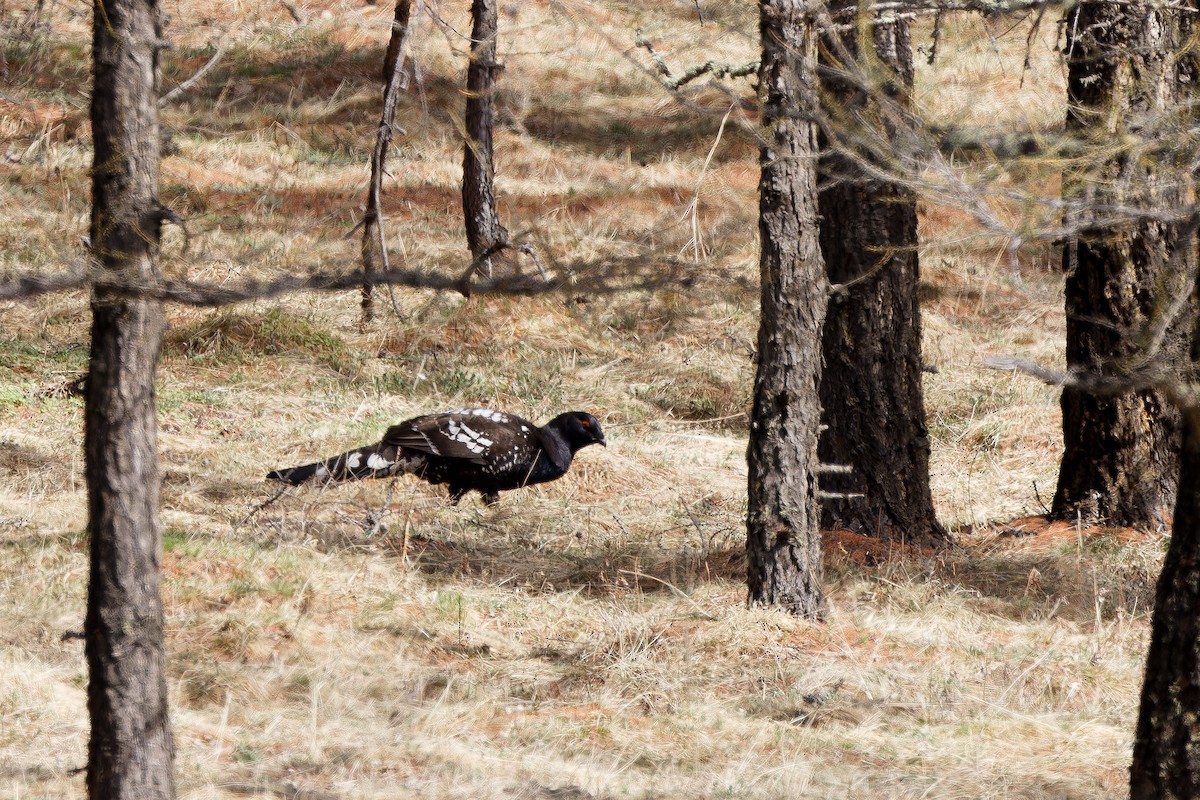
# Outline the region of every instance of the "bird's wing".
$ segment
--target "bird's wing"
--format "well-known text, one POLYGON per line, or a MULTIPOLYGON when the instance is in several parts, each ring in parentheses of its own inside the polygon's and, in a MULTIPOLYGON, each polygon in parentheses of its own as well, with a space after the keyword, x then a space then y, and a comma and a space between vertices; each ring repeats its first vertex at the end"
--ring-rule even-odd
POLYGON ((484 410, 468 410, 461 412, 449 412, 418 417, 390 428, 384 435, 383 443, 449 459, 460 459, 476 464, 485 465, 493 454, 504 452, 520 444, 523 436, 532 434, 533 426, 520 418, 484 410))

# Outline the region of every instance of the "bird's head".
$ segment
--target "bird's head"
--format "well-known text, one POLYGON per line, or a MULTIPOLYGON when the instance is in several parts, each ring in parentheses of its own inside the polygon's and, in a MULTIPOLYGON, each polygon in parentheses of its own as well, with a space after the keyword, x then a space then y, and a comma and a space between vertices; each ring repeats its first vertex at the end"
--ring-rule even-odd
POLYGON ((550 423, 560 430, 571 447, 572 452, 592 444, 599 444, 606 447, 607 443, 605 436, 599 421, 591 413, 577 411, 561 414, 550 423))

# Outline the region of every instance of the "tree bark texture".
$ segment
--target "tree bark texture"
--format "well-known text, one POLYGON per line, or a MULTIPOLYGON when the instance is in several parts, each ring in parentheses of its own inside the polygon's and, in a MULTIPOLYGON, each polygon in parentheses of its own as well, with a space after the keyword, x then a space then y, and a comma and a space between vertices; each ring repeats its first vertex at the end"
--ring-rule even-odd
POLYGON ((837 21, 851 23, 848 32, 827 34, 820 52, 822 94, 826 117, 837 129, 840 142, 823 135, 819 202, 821 250, 830 283, 844 287, 833 292, 823 330, 824 372, 820 388, 826 428, 818 450, 822 463, 850 466, 850 474, 822 474, 823 489, 837 496, 825 500, 822 525, 848 529, 892 540, 936 545, 947 538, 933 507, 929 471, 930 447, 923 400, 920 315, 918 303, 918 233, 915 195, 901 184, 871 177, 839 148, 855 150, 859 158, 873 159, 867 139, 891 140, 892 127, 880 103, 899 113, 907 110, 913 82, 912 50, 906 21, 876 22, 866 29, 874 33, 864 52, 855 23, 857 3, 840 3, 837 21))
MULTIPOLYGON (((494 191, 493 133, 494 123, 494 94, 496 78, 502 67, 497 61, 497 0, 472 0, 473 25, 470 62, 467 75, 462 197, 467 238, 473 258, 496 245, 507 242, 509 235, 499 219, 494 191)), ((485 274, 490 274, 490 263, 485 263, 482 268, 485 274)))
MULTIPOLYGON (((92 338, 85 413, 85 448, 91 554, 85 633, 89 672, 88 705, 91 724, 87 776, 88 795, 96 800, 164 800, 174 797, 173 745, 168 718, 160 574, 159 476, 157 458, 154 378, 163 324, 160 303, 105 290, 102 277, 92 296, 92 338)), ((163 210, 159 203, 158 49, 162 46, 159 9, 156 0, 97 0, 94 9, 94 82, 91 110, 94 140, 92 246, 100 271, 129 282, 150 285, 158 278, 157 257, 163 210)))
MULTIPOLYGON (((1094 221, 1105 205, 1175 210, 1189 202, 1187 169, 1172 169, 1152 146, 1159 130, 1178 109, 1180 30, 1177 10, 1144 1, 1085 0, 1068 13, 1068 133, 1109 146, 1137 140, 1112 157, 1064 173, 1064 198, 1083 202, 1082 208, 1064 219, 1081 230, 1064 247, 1068 369, 1117 376, 1139 367, 1160 328, 1162 355, 1171 366, 1186 363, 1186 344, 1196 307, 1190 299, 1172 319, 1172 300, 1192 294, 1193 243, 1180 240, 1180 225, 1167 221, 1145 219, 1113 224, 1094 221)), ((1068 388, 1062 394, 1064 453, 1051 514, 1056 518, 1106 524, 1156 528, 1165 526, 1174 502, 1180 440, 1180 415, 1157 390, 1098 397, 1068 388)))
POLYGON ((1177 498, 1171 540, 1158 583, 1131 770, 1131 800, 1187 800, 1200 796, 1200 666, 1200 408, 1186 411, 1177 498))
POLYGON ((760 152, 761 317, 758 338, 758 358, 748 451, 748 499, 747 538, 749 602, 781 606, 798 615, 818 619, 824 614, 817 477, 817 446, 821 412, 819 390, 822 369, 820 338, 829 293, 818 239, 816 180, 817 131, 811 115, 816 103, 816 38, 809 8, 800 0, 761 0, 760 5, 762 56, 759 77, 765 141, 760 152))
MULTIPOLYGON (((496 113, 496 78, 502 68, 496 60, 496 39, 497 33, 496 0, 471 0, 470 15, 474 21, 470 33, 470 64, 467 68, 467 109, 464 118, 467 134, 462 153, 462 205, 463 217, 467 224, 467 244, 473 257, 500 243, 508 242, 509 233, 500 222, 494 187, 496 168, 492 159, 492 130, 496 113)), ((491 275, 491 262, 487 259, 481 268, 485 275, 491 275)))
MULTIPOLYGON (((383 67, 384 92, 381 116, 371 162, 371 177, 363 223, 363 234, 360 251, 364 272, 368 276, 375 272, 380 261, 385 272, 389 267, 384 234, 381 195, 388 149, 393 137, 397 102, 404 83, 404 56, 410 32, 411 0, 397 0, 391 33, 383 67)), ((362 286, 361 319, 364 324, 370 322, 374 315, 373 285, 368 281, 362 286)))

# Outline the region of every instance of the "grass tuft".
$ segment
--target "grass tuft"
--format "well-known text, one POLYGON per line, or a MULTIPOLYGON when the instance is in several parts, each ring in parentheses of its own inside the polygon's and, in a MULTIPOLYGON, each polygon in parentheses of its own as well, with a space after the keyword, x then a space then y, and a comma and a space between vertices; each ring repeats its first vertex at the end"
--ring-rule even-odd
POLYGON ((358 358, 343 340, 306 318, 275 308, 262 315, 254 315, 236 311, 222 311, 182 327, 169 330, 164 338, 164 351, 169 355, 183 356, 195 360, 216 363, 246 364, 259 357, 276 356, 305 357, 324 365, 343 375, 355 375, 358 358))

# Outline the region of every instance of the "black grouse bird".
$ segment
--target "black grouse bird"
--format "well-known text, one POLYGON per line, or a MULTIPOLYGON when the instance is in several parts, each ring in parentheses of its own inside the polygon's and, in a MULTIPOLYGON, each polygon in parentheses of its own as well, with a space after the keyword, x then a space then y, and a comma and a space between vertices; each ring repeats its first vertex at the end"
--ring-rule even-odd
POLYGON ((480 492, 486 504, 497 503, 500 491, 556 480, 566 473, 577 450, 592 444, 607 445, 600 423, 591 413, 574 411, 560 414, 541 428, 518 416, 490 409, 475 408, 454 410, 416 417, 389 428, 380 442, 343 453, 326 461, 270 472, 267 477, 297 486, 307 480, 334 481, 379 478, 411 473, 434 485, 447 483, 453 504, 471 490, 480 492))

